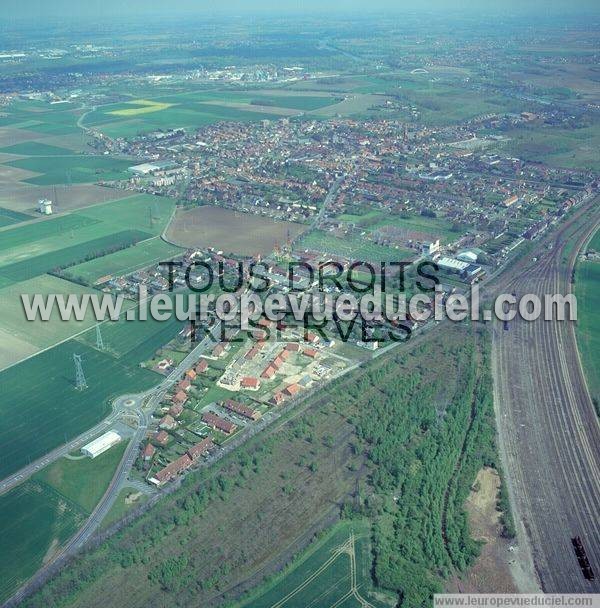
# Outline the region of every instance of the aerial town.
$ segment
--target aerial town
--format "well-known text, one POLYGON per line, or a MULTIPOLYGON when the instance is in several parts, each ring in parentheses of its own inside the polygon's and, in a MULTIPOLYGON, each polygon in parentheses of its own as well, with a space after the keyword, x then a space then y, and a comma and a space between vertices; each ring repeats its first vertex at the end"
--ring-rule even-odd
POLYGON ((58 0, 53 14, 25 0, 6 9, 0 41, 0 411, 10 423, 1 428, 0 529, 7 546, 0 553, 0 606, 42 607, 161 606, 232 608, 427 608, 443 594, 507 594, 511 597, 600 593, 600 392, 598 327, 600 144, 599 34, 597 6, 582 0, 570 6, 531 11, 528 3, 450 11, 448 0, 426 12, 380 0, 356 13, 327 2, 306 8, 228 6, 220 16, 178 0, 167 9, 106 0, 102 8, 58 0), (250 314, 249 293, 257 307, 278 299, 287 302, 278 315, 250 314), (436 314, 438 305, 465 311, 460 320, 436 314), (338 301, 347 301, 357 320, 339 316, 338 301), (227 314, 219 307, 222 295, 232 299, 227 314), (387 314, 370 317, 366 302, 387 314), (311 302, 300 314, 291 302, 311 302))

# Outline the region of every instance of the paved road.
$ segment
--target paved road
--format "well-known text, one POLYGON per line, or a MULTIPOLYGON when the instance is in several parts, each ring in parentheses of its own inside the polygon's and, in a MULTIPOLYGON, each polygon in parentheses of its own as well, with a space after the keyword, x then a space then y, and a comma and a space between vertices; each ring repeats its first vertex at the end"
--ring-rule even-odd
POLYGON ((113 411, 110 415, 95 426, 72 440, 68 443, 61 446, 41 457, 0 482, 0 495, 4 494, 18 485, 23 482, 39 470, 52 462, 65 456, 69 453, 81 447, 103 432, 107 431, 120 417, 123 411, 119 408, 113 407, 113 411))
MULTIPOLYGON (((508 332, 498 323, 494 331, 493 348, 493 365, 500 446, 518 524, 531 544, 534 562, 543 590, 547 592, 600 592, 600 428, 582 370, 576 343, 573 322, 518 321, 510 322, 508 332), (582 574, 571 544, 573 536, 581 536, 596 574, 596 582, 587 581, 582 574)), ((572 236, 562 227, 555 235, 553 248, 540 256, 537 263, 531 263, 510 284, 509 290, 515 290, 518 296, 528 293, 567 293, 570 289, 571 268, 579 247, 573 248, 568 264, 563 263, 564 247, 570 243, 583 244, 595 224, 585 223, 572 236)))
MULTIPOLYGON (((162 400, 166 394, 188 369, 192 367, 206 351, 214 346, 214 341, 207 335, 159 385, 150 391, 137 395, 125 395, 115 400, 115 403, 123 404, 129 399, 133 399, 138 407, 131 406, 130 410, 138 415, 138 425, 128 445, 121 461, 104 495, 79 531, 36 573, 35 577, 31 579, 13 596, 3 606, 17 606, 37 584, 59 568, 69 557, 77 552, 94 534, 110 510, 122 489, 130 484, 128 478, 149 426, 151 413, 162 400)), ((100 425, 109 426, 124 411, 120 408, 100 425)), ((72 442, 55 451, 68 453, 71 449, 72 442)), ((218 337, 221 323, 217 322, 212 329, 214 335, 218 337)), ((93 435, 91 430, 84 437, 93 435)))

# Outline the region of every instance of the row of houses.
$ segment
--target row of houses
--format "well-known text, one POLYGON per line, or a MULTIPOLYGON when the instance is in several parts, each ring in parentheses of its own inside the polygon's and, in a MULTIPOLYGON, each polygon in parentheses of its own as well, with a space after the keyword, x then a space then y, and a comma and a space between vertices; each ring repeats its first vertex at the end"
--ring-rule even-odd
MULTIPOLYGON (((163 468, 150 478, 149 482, 159 486, 163 485, 191 467, 198 459, 212 450, 214 446, 212 439, 207 437, 197 444, 188 449, 186 453, 173 462, 163 468)), ((144 460, 149 456, 151 458, 155 452, 148 449, 155 447, 148 443, 144 451, 144 460)))

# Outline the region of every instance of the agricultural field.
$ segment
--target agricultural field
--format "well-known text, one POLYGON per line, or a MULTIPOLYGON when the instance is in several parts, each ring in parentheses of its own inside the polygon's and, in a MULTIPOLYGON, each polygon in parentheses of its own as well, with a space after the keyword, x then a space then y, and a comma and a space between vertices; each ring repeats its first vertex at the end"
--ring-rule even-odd
POLYGON ((170 242, 181 247, 202 249, 210 247, 229 253, 244 255, 269 254, 276 245, 285 243, 289 235, 292 240, 307 230, 307 226, 297 223, 276 220, 252 214, 248 214, 213 206, 201 206, 188 210, 179 210, 167 230, 166 239, 170 242))
POLYGON ((194 89, 181 92, 164 90, 162 95, 144 99, 133 99, 128 102, 102 106, 85 117, 84 122, 85 127, 97 129, 112 137, 129 137, 165 128, 181 128, 192 129, 222 121, 250 122, 315 111, 328 107, 334 107, 343 99, 325 94, 305 94, 301 92, 291 92, 280 88, 268 89, 259 89, 249 88, 245 90, 212 90, 194 89))
POLYGON ((14 281, 23 280, 41 274, 59 266, 81 263, 90 256, 109 252, 113 249, 160 234, 174 209, 174 200, 148 195, 137 195, 91 207, 65 215, 41 219, 33 223, 3 231, 0 243, 0 276, 8 277, 14 281))
POLYGON ((0 602, 6 600, 23 583, 36 572, 55 551, 74 534, 85 518, 85 513, 75 504, 46 484, 30 480, 0 497, 0 533, 4 547, 11 549, 0 552, 0 602))
MULTIPOLYGON (((106 353, 116 358, 137 364, 145 361, 154 355, 155 351, 160 348, 174 338, 185 324, 173 317, 166 321, 157 321, 149 317, 147 321, 129 320, 122 316, 118 321, 107 321, 101 325, 101 330, 106 353)), ((78 336, 77 340, 91 347, 96 346, 96 329, 91 329, 78 336)))
POLYGON ((57 310, 53 311, 48 321, 27 322, 20 294, 28 295, 31 299, 36 293, 45 296, 52 294, 73 294, 79 296, 98 292, 57 277, 45 274, 32 279, 13 284, 0 288, 0 307, 3 311, 0 326, 6 340, 3 344, 7 351, 7 360, 13 363, 21 358, 13 359, 13 343, 27 343, 31 348, 29 355, 38 350, 50 347, 95 324, 91 309, 87 314, 85 320, 79 321, 73 318, 68 321, 61 320, 57 310))
POLYGON ((587 169, 600 172, 600 162, 598 151, 600 144, 600 123, 577 129, 564 129, 540 126, 533 126, 529 128, 510 131, 505 134, 511 139, 504 146, 508 151, 525 160, 536 162, 542 162, 551 166, 562 167, 572 169, 587 169))
MULTIPOLYGON (((578 306, 577 337, 579 350, 582 358, 588 384, 593 400, 600 415, 600 351, 600 259, 593 259, 589 260, 580 260, 577 266, 574 290, 577 297, 578 306)), ((587 250, 593 250, 600 253, 600 233, 596 233, 589 245, 587 250)))
POLYGON ((22 156, 42 156, 46 157, 55 156, 68 156, 72 155, 72 151, 66 148, 63 148, 41 142, 31 141, 16 144, 8 147, 0 148, 0 153, 22 156))
POLYGON ((261 592, 254 593, 251 598, 238 606, 245 608, 305 608, 309 606, 318 606, 324 608, 339 606, 346 608, 389 608, 396 604, 393 596, 385 603, 371 596, 371 581, 370 524, 357 520, 352 522, 343 522, 337 525, 315 543, 281 575, 261 592))
POLYGON ((412 259, 416 257, 415 253, 405 249, 382 246, 356 236, 351 236, 340 238, 319 230, 313 230, 300 238, 294 248, 299 251, 307 250, 320 252, 359 261, 371 262, 396 261, 403 261, 412 259))
POLYGON ((48 466, 35 475, 31 480, 50 487, 71 503, 75 504, 84 512, 89 515, 105 493, 129 442, 128 438, 124 438, 121 442, 93 459, 78 453, 61 458, 48 466))
POLYGON ((8 226, 22 222, 31 220, 36 218, 29 215, 8 209, 0 207, 0 228, 8 226))
POLYGON ((0 382, 3 392, 3 398, 0 404, 0 415, 13 421, 11 425, 5 425, 0 431, 0 443, 4 447, 0 464, 0 479, 10 475, 28 463, 90 428, 107 415, 110 409, 110 399, 122 394, 144 390, 155 384, 155 374, 137 367, 136 362, 120 360, 76 341, 70 340, 0 372, 0 382), (88 387, 84 392, 75 388, 73 354, 81 354, 88 387), (14 407, 18 407, 18 416, 14 415, 14 407))
POLYGON ((113 181, 128 178, 127 168, 133 164, 131 160, 118 158, 110 156, 74 155, 63 156, 54 155, 50 156, 33 156, 8 162, 7 166, 37 174, 20 180, 30 184, 39 185, 82 183, 92 183, 100 181, 113 181))
POLYGON ((38 209, 38 200, 44 198, 53 200, 53 209, 55 214, 76 210, 96 204, 108 202, 124 198, 123 190, 92 184, 68 184, 44 186, 38 186, 21 182, 1 182, 0 201, 0 206, 8 210, 19 212, 32 213, 35 218, 39 218, 38 209))
POLYGON ((169 261, 185 252, 181 248, 165 242, 158 237, 144 241, 126 249, 69 268, 68 275, 89 284, 93 284, 100 278, 113 275, 121 275, 131 273, 137 270, 162 261, 169 261))

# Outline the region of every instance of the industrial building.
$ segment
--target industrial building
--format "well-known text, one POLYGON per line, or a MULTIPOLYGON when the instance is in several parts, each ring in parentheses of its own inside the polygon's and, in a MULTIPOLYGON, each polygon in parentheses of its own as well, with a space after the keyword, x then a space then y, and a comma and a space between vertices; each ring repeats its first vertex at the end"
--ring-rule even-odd
POLYGON ((110 430, 104 434, 81 448, 81 453, 93 459, 103 453, 121 441, 122 437, 114 430, 110 430))

